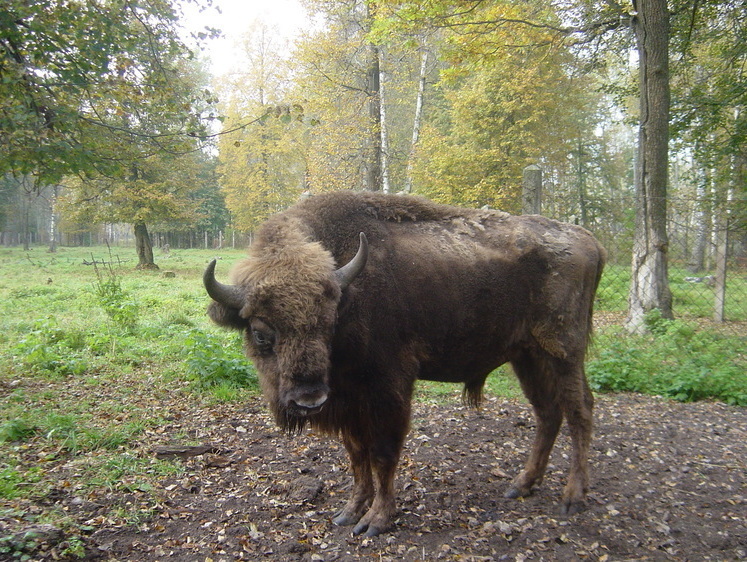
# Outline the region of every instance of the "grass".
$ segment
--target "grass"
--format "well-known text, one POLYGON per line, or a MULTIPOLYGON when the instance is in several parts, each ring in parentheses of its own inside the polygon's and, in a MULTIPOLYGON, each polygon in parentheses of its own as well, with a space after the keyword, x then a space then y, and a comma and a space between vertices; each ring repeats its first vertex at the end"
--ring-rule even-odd
MULTIPOLYGON (((672 294, 674 312, 676 317, 693 318, 713 318, 715 296, 715 288, 704 282, 693 282, 685 280, 694 276, 684 268, 670 263, 669 270, 669 281, 672 294)), ((631 277, 630 267, 626 265, 607 264, 597 294, 597 309, 601 311, 616 312, 627 312, 628 291, 631 277)), ((747 321, 747 275, 737 270, 732 270, 727 275, 727 282, 725 316, 728 320, 740 322, 747 321)), ((707 274, 697 274, 701 278, 707 274)))
MULTIPOLYGON (((38 520, 23 510, 24 501, 45 496, 60 485, 74 485, 76 490, 134 490, 148 498, 155 481, 183 470, 180 462, 156 460, 139 442, 168 423, 166 406, 182 399, 185 410, 243 399, 258 393, 256 373, 241 353, 240 334, 213 327, 204 313, 208 301, 201 284, 201 274, 209 260, 219 255, 218 278, 225 279, 231 264, 244 255, 244 250, 172 250, 170 255, 157 258, 161 272, 135 271, 133 249, 61 248, 53 255, 40 248, 27 253, 17 248, 0 248, 0 292, 7 297, 0 300, 0 516, 38 520), (62 466, 76 475, 74 484, 58 482, 62 466), (86 265, 95 258, 113 265, 86 265)), ((682 322, 670 324, 653 318, 651 335, 630 337, 613 327, 598 331, 587 368, 594 390, 650 392, 682 400, 715 399, 747 406, 747 363, 744 337, 724 337, 682 322)), ((603 280, 598 310, 625 310, 626 280, 613 266, 603 280)), ((461 401, 460 385, 418 382, 415 399, 439 403, 461 401)), ((485 391, 487 395, 521 397, 521 390, 506 366, 489 376, 485 391)), ((709 297, 686 296, 687 285, 672 283, 676 301, 696 315, 708 314, 709 297)), ((133 523, 147 516, 148 501, 120 508, 122 523, 133 523)), ((46 520, 72 526, 65 513, 45 512, 46 520)), ((70 536, 80 536, 81 530, 71 529, 70 536)))
MULTIPOLYGON (((49 522, 66 530, 66 536, 78 537, 85 531, 65 513, 51 507, 38 514, 27 511, 26 505, 42 500, 61 486, 78 495, 101 494, 107 490, 134 491, 150 500, 122 505, 111 513, 125 524, 138 521, 157 500, 154 482, 184 470, 181 462, 157 460, 141 443, 166 424, 164 406, 181 400, 196 407, 216 401, 235 400, 245 395, 255 373, 242 357, 238 334, 212 327, 204 313, 208 301, 199 278, 215 251, 175 251, 159 259, 161 272, 134 271, 134 249, 113 250, 112 256, 106 248, 61 248, 55 255, 38 248, 27 253, 14 248, 0 250, 0 292, 6 297, 0 300, 0 516, 32 523, 49 522), (200 359, 189 355, 189 344, 197 341, 215 352, 200 359), (94 259, 114 262, 113 267, 85 265, 94 259), (242 380, 231 380, 240 369, 238 362, 244 367, 242 380), (174 272, 174 277, 163 276, 164 271, 174 272)), ((219 275, 227 276, 229 265, 245 253, 241 250, 220 251, 219 275)), ((0 535, 0 555, 10 547, 0 535)))

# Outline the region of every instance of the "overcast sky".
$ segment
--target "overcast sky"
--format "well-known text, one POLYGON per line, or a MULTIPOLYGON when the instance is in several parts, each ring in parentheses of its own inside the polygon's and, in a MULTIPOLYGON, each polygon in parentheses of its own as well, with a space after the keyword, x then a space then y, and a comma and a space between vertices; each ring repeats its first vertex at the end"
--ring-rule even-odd
POLYGON ((208 49, 208 54, 212 62, 213 75, 225 74, 237 61, 233 47, 253 21, 261 21, 272 27, 276 26, 281 34, 290 40, 308 23, 305 11, 298 0, 214 0, 213 7, 199 13, 193 8, 187 10, 187 28, 194 32, 206 26, 222 29, 224 37, 211 42, 208 49))

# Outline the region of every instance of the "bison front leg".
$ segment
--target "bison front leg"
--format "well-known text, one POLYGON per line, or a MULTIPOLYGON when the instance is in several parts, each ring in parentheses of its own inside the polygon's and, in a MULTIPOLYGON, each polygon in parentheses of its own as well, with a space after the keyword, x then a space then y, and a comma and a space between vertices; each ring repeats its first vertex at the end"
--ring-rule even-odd
POLYGON ((333 522, 339 525, 355 524, 353 534, 371 537, 387 531, 392 527, 396 509, 394 486, 394 478, 401 450, 407 430, 407 420, 400 424, 394 424, 392 428, 380 428, 372 438, 373 442, 346 436, 344 442, 351 459, 354 478, 354 485, 352 495, 342 510, 334 517, 333 522))
POLYGON ((336 525, 344 526, 358 523, 369 508, 374 495, 374 487, 370 459, 370 450, 358 440, 349 435, 345 435, 343 441, 349 456, 354 479, 353 492, 343 509, 334 516, 333 521, 336 525))
POLYGON ((334 516, 333 522, 338 525, 354 525, 353 535, 363 534, 367 537, 375 536, 391 528, 396 510, 394 488, 394 477, 401 447, 401 440, 395 441, 394 448, 390 446, 382 448, 380 444, 364 445, 347 436, 343 441, 350 456, 354 480, 353 492, 341 511, 334 516))
POLYGON ((353 535, 363 534, 367 537, 371 537, 387 531, 393 526, 393 522, 396 511, 396 506, 394 488, 394 477, 399 458, 399 452, 383 455, 373 455, 372 463, 375 479, 375 493, 373 502, 370 508, 353 529, 353 535))

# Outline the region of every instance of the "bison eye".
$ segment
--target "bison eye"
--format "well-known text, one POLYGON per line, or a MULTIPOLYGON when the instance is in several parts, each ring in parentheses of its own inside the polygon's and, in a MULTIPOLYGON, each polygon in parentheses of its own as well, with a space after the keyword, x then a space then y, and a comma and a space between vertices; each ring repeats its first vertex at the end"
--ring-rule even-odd
POLYGON ((265 354, 270 354, 275 343, 275 333, 269 326, 260 320, 252 320, 250 329, 251 333, 252 341, 260 353, 265 354))
POLYGON ((272 346, 274 339, 271 334, 264 333, 258 330, 252 330, 252 337, 255 344, 260 347, 272 346))

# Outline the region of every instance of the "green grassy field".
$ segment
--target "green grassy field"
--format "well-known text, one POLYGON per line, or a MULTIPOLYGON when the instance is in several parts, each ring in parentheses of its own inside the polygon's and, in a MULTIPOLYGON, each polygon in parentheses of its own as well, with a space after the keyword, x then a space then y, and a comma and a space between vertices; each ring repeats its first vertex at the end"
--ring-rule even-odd
MULTIPOLYGON (((697 283, 686 281, 694 275, 681 266, 669 265, 669 278, 674 310, 676 317, 692 319, 701 318, 711 319, 713 317, 715 296, 714 288, 705 283, 697 283)), ((627 308, 628 292, 631 276, 630 267, 613 264, 607 264, 597 295, 598 309, 611 312, 625 312, 627 308)), ((747 273, 736 270, 728 273, 727 286, 725 317, 731 321, 742 322, 747 321, 747 273)))
MULTIPOLYGON (((209 300, 202 287, 200 275, 211 258, 219 257, 217 276, 225 280, 232 264, 245 254, 242 250, 177 250, 156 257, 161 271, 136 271, 133 248, 60 248, 55 255, 42 250, 0 249, 0 392, 0 513, 10 517, 26 517, 25 499, 49 494, 57 483, 53 472, 62 463, 74 463, 79 487, 87 489, 118 489, 146 491, 153 479, 180 471, 180 464, 131 453, 140 436, 156 432, 166 423, 162 405, 183 402, 182 409, 206 408, 258 394, 255 370, 242 356, 240 334, 213 327, 204 313, 209 300)), ((660 394, 680 400, 715 399, 747 406, 747 362, 744 336, 724 337, 683 322, 668 323, 651 318, 652 334, 630 338, 615 325, 598 331, 587 368, 593 388, 598 391, 633 391, 660 394)), ((416 400, 459 403, 461 390, 458 385, 418 383, 416 400)), ((504 367, 489 377, 486 394, 516 398, 522 395, 510 370, 504 367)), ((604 282, 600 310, 618 311, 622 304, 609 295, 620 281, 612 277, 604 282)), ((65 513, 45 513, 38 517, 64 527, 65 513)), ((122 521, 130 521, 145 509, 122 506, 122 521)), ((0 557, 4 547, 0 536, 0 557)))

